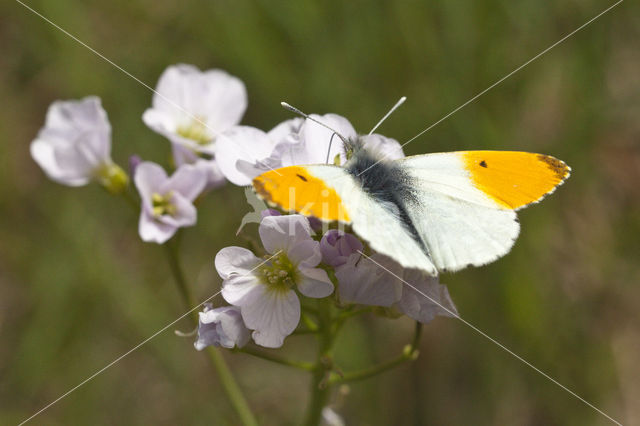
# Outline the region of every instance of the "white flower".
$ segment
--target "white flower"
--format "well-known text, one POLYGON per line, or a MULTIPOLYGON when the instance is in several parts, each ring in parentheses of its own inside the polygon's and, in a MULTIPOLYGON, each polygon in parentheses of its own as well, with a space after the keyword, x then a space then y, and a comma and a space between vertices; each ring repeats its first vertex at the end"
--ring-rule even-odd
MULTIPOLYGON (((327 163, 331 164, 344 165, 348 156, 342 139, 327 128, 312 120, 306 119, 300 129, 298 137, 300 143, 285 145, 279 150, 283 164, 288 165, 321 164, 327 163)), ((354 140, 359 139, 365 149, 389 160, 399 159, 404 157, 401 145, 395 140, 378 134, 366 135, 358 135, 349 121, 340 115, 334 114, 316 115, 312 113, 311 117, 327 125, 335 130, 348 140, 354 140)))
POLYGON ((315 267, 320 263, 321 255, 318 242, 312 239, 310 226, 307 219, 299 215, 265 217, 260 224, 259 231, 262 243, 272 259, 260 266, 262 261, 249 250, 238 247, 226 247, 217 254, 215 261, 216 268, 223 281, 222 295, 228 303, 241 308, 241 313, 246 326, 253 330, 252 337, 257 344, 267 347, 279 347, 283 344, 284 338, 294 331, 300 319, 300 303, 295 289, 306 296, 316 298, 328 297, 333 291, 333 286, 325 271, 315 267))
POLYGON ((62 184, 72 186, 82 186, 95 179, 113 192, 117 192, 125 187, 128 181, 126 174, 111 160, 111 129, 107 116, 98 97, 88 97, 77 101, 56 101, 48 108, 45 124, 30 147, 32 157, 51 179, 62 184))
POLYGON ((216 158, 223 174, 228 180, 237 185, 242 186, 250 185, 253 178, 267 171, 292 164, 282 163, 282 153, 288 145, 294 145, 298 143, 297 132, 303 120, 296 118, 281 123, 267 133, 259 129, 248 126, 238 126, 226 132, 224 136, 217 142, 216 151, 216 158))
POLYGON ((181 227, 193 226, 196 222, 197 216, 196 209, 192 202, 201 192, 206 185, 206 173, 193 165, 184 165, 178 168, 172 176, 168 177, 165 171, 159 165, 149 162, 143 162, 137 166, 134 180, 142 201, 141 212, 139 224, 139 232, 141 239, 148 242, 165 243, 181 227))
POLYGON ((198 153, 214 154, 214 143, 218 135, 239 123, 247 107, 247 95, 245 86, 239 79, 219 69, 201 71, 192 65, 178 64, 167 68, 159 79, 152 102, 152 108, 146 110, 142 120, 152 129, 168 138, 171 142, 180 144, 198 153))
POLYGON ((396 305, 397 309, 415 320, 425 324, 433 320, 436 316, 455 317, 459 315, 453 302, 450 297, 447 287, 439 283, 438 277, 431 276, 418 270, 404 270, 402 277, 404 282, 402 289, 402 295, 400 300, 396 305))
POLYGON ((200 351, 208 346, 221 346, 226 348, 243 347, 249 341, 249 331, 243 323, 239 308, 231 306, 220 307, 213 309, 211 303, 206 303, 203 312, 199 312, 198 338, 194 344, 195 348, 200 351))
MULTIPOLYGON (((309 119, 305 119, 299 131, 299 143, 290 145, 281 150, 283 164, 290 165, 321 164, 327 163, 327 159, 330 164, 334 164, 338 155, 340 165, 346 163, 346 153, 343 142, 338 135, 334 135, 332 131, 321 125, 309 119)), ((310 116, 334 129, 344 137, 349 140, 353 140, 357 138, 357 134, 354 128, 346 118, 336 114, 329 114, 321 115, 311 114, 310 116)))

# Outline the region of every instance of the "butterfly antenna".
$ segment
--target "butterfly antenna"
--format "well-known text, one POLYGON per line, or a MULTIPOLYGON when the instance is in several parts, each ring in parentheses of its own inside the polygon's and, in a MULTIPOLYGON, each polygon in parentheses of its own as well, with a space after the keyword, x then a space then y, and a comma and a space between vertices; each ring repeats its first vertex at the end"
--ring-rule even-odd
POLYGON ((337 133, 335 131, 331 136, 328 149, 327 151, 326 164, 329 164, 329 160, 330 152, 332 144, 332 141, 335 135, 336 137, 337 133))
POLYGON ((281 106, 285 109, 290 111, 301 116, 318 124, 330 130, 342 140, 345 144, 349 144, 348 140, 336 130, 324 123, 312 117, 298 109, 285 102, 281 102, 281 106))
POLYGON ((371 130, 368 135, 370 135, 390 116, 394 111, 406 101, 406 96, 402 96, 399 100, 385 115, 371 130))

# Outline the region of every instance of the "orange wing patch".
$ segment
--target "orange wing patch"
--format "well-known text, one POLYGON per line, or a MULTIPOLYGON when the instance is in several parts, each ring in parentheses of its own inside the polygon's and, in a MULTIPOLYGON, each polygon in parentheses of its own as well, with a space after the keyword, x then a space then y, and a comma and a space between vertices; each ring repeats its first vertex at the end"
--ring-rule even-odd
POLYGON ((562 161, 547 155, 522 152, 498 151, 466 151, 461 153, 466 168, 469 172, 474 185, 502 206, 515 210, 542 199, 546 194, 550 193, 568 177, 571 169, 562 161))
POLYGON ((350 222, 349 216, 339 196, 334 189, 326 186, 323 180, 310 174, 304 166, 290 166, 266 172, 253 179, 253 185, 256 192, 262 199, 287 211, 295 211, 306 216, 313 216, 326 221, 335 221, 350 222))

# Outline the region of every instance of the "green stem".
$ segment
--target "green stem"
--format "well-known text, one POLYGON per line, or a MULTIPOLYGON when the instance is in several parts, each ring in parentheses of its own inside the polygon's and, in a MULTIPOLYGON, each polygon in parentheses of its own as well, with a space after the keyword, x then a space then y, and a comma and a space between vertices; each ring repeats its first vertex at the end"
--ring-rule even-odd
POLYGON ((331 387, 327 379, 329 373, 333 367, 331 353, 335 335, 332 325, 330 298, 318 299, 319 305, 318 313, 319 325, 319 344, 317 361, 314 368, 310 389, 311 395, 305 424, 309 426, 315 426, 319 424, 321 418, 322 410, 327 404, 330 395, 331 387))
MULTIPOLYGON (((215 370, 226 394, 239 417, 240 417, 242 424, 253 426, 258 424, 248 404, 223 357, 219 350, 213 347, 207 347, 208 358, 215 370)), ((174 239, 165 244, 165 247, 168 260, 174 279, 185 304, 189 309, 193 308, 197 305, 192 296, 188 286, 181 266, 179 260, 177 242, 178 234, 174 239)), ((199 321, 197 312, 194 310, 190 316, 196 327, 199 321)))
POLYGON ((273 362, 283 365, 296 368, 307 371, 313 371, 315 367, 315 364, 304 362, 290 360, 284 359, 257 349, 249 347, 244 348, 235 350, 236 352, 243 353, 259 358, 273 362))
POLYGON ((301 319, 302 321, 305 325, 307 330, 308 330, 312 332, 317 332, 318 330, 318 325, 303 311, 301 314, 301 319))
POLYGON ((363 307, 365 308, 353 309, 347 310, 347 311, 341 314, 336 317, 335 321, 340 323, 349 318, 365 313, 373 311, 373 307, 363 307))
POLYGON ((235 380, 232 373, 219 350, 212 346, 208 346, 207 351, 210 361, 216 370, 221 383, 229 399, 241 420, 242 424, 248 426, 257 426, 258 423, 251 410, 239 386, 235 380))
POLYGON ((331 384, 355 381, 369 378, 394 368, 408 361, 415 360, 419 355, 418 347, 422 329, 422 324, 416 321, 412 343, 404 347, 402 354, 393 359, 365 369, 358 371, 341 375, 333 374, 329 380, 331 384))

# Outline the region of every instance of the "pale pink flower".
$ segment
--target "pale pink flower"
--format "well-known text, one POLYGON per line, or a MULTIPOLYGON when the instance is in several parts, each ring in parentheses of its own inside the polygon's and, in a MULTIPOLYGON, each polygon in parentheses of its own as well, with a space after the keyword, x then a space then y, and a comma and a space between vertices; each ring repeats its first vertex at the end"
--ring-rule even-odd
POLYGON ((267 347, 279 347, 283 344, 284 338, 294 331, 300 321, 300 303, 295 290, 308 297, 317 298, 328 297, 333 291, 333 286, 325 271, 315 267, 321 262, 319 243, 311 238, 311 231, 307 218, 299 215, 268 216, 263 219, 259 228, 259 233, 265 249, 270 255, 269 261, 261 265, 263 261, 248 250, 240 247, 226 247, 217 254, 215 261, 216 268, 223 281, 222 295, 228 303, 240 307, 245 326, 253 330, 252 337, 257 344, 267 347))
POLYGON ((134 181, 140 195, 142 204, 139 225, 139 233, 142 240, 149 242, 164 243, 174 235, 178 228, 196 225, 197 211, 192 203, 205 187, 207 180, 206 175, 203 171, 192 165, 184 165, 178 168, 172 176, 168 177, 165 171, 159 165, 149 162, 143 162, 137 166, 134 181))
POLYGON ((59 183, 70 186, 78 186, 85 185, 91 181, 97 181, 115 193, 128 183, 127 175, 111 160, 111 127, 106 114, 98 97, 92 96, 79 100, 54 102, 48 109, 44 127, 40 131, 36 139, 31 143, 30 150, 33 158, 47 175, 51 179, 59 183))

